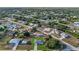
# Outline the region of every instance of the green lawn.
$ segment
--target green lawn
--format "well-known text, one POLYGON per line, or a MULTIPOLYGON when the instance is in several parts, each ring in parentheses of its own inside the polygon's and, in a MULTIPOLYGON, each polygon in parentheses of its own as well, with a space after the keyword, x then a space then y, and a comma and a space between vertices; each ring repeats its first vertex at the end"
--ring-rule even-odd
POLYGON ((7 45, 7 41, 8 41, 12 38, 9 36, 5 36, 1 39, 0 44, 0 50, 8 50, 10 49, 6 49, 5 46, 7 45))
MULTIPOLYGON (((39 50, 48 51, 50 50, 44 45, 46 44, 41 44, 43 45, 38 45, 37 49, 39 50)), ((44 37, 33 37, 32 40, 32 45, 34 48, 34 40, 37 39, 35 40, 40 40, 44 41, 44 37)))

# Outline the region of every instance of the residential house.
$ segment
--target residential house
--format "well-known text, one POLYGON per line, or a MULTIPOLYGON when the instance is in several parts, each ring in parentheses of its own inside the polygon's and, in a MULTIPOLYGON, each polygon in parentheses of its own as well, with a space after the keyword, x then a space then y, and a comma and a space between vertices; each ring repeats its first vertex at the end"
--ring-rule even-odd
POLYGON ((44 28, 44 30, 43 31, 47 33, 50 33, 52 29, 50 28, 44 28))
POLYGON ((27 21, 19 20, 18 23, 25 24, 27 23, 27 21))
POLYGON ((63 18, 62 21, 67 21, 67 19, 65 18, 63 18))
POLYGON ((68 38, 66 39, 70 38, 70 35, 63 32, 60 34, 61 38, 62 39, 68 38))
POLYGON ((74 26, 79 28, 79 22, 74 22, 73 24, 74 26))
POLYGON ((49 33, 52 34, 59 34, 60 32, 60 31, 56 29, 51 29, 53 30, 49 33))

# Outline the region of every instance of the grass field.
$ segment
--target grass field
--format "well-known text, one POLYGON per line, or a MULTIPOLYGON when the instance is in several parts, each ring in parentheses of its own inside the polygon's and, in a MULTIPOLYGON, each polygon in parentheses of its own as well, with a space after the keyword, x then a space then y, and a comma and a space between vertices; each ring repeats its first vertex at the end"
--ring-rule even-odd
MULTIPOLYGON (((49 49, 44 45, 46 44, 41 44, 43 45, 39 45, 37 46, 38 52, 40 50, 45 51, 49 51, 51 49, 49 49)), ((33 37, 32 40, 32 44, 34 47, 34 40, 37 39, 35 40, 40 40, 45 41, 44 37, 33 37)))

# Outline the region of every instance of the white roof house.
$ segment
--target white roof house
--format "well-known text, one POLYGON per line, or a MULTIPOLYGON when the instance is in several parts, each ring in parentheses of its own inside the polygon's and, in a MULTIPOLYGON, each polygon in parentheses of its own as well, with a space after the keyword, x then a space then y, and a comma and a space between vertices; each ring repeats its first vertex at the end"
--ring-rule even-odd
POLYGON ((65 38, 66 33, 65 35, 65 33, 61 33, 60 36, 63 38, 65 38))
POLYGON ((24 24, 28 22, 24 21, 20 21, 22 20, 18 21, 18 22, 24 24))
POLYGON ((31 23, 28 25, 32 26, 35 24, 31 23))
POLYGON ((45 28, 44 31, 50 31, 52 29, 50 28, 45 28))
POLYGON ((54 30, 53 29, 50 33, 50 34, 54 34, 54 30))
POLYGON ((27 44, 28 40, 24 40, 20 43, 23 44, 27 44))
POLYGON ((33 27, 32 26, 28 26, 28 29, 32 29, 33 27))
POLYGON ((67 21, 67 19, 65 18, 63 18, 62 21, 67 21))
POLYGON ((51 34, 59 34, 59 31, 57 29, 53 29, 50 33, 51 34))
POLYGON ((30 25, 29 23, 30 27, 37 27, 39 25, 37 24, 30 23, 30 25))
POLYGON ((34 27, 37 27, 38 25, 39 24, 34 24, 34 27))
POLYGON ((77 16, 73 16, 73 18, 77 18, 77 16))
POLYGON ((54 29, 54 33, 59 34, 59 31, 56 29, 54 29))
POLYGON ((60 34, 60 35, 62 39, 67 38, 68 37, 69 39, 70 35, 63 32, 60 34))
POLYGON ((79 27, 79 22, 74 22, 73 24, 74 26, 79 27))

